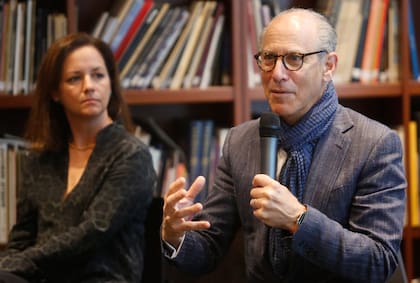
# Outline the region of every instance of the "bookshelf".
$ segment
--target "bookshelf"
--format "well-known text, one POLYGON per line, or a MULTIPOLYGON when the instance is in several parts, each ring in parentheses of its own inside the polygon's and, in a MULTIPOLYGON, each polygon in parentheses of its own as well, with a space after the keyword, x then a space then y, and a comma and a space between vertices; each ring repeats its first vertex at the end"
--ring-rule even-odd
MULTIPOLYGON (((124 93, 127 101, 135 117, 144 117, 150 115, 181 143, 185 142, 186 133, 178 126, 192 119, 214 119, 216 123, 227 127, 241 123, 253 117, 260 106, 265 101, 261 87, 248 87, 247 63, 245 57, 247 53, 246 46, 246 38, 248 21, 246 5, 243 5, 244 0, 224 0, 226 7, 227 24, 230 28, 231 50, 231 85, 225 86, 213 86, 203 90, 198 88, 175 90, 162 89, 158 90, 147 89, 143 90, 127 89, 124 93)), ((399 25, 400 37, 400 62, 399 69, 401 78, 398 82, 386 83, 345 83, 337 85, 337 91, 341 103, 352 107, 359 111, 388 125, 403 124, 406 133, 413 110, 420 110, 420 83, 411 79, 411 73, 408 34, 408 12, 409 0, 398 0, 400 15, 399 25)), ((111 8, 113 0, 68 0, 64 1, 42 0, 37 0, 37 5, 48 7, 52 7, 58 11, 65 12, 68 18, 68 28, 69 32, 78 31, 91 31, 102 12, 111 8)), ((18 135, 22 133, 25 120, 32 103, 31 95, 7 95, 3 93, 0 97, 0 132, 6 132, 18 135)), ((420 276, 420 227, 410 227, 410 217, 408 213, 408 224, 404 230, 403 244, 402 248, 407 275, 411 279, 420 276)), ((289 6, 316 8, 317 0, 289 0, 289 6)), ((415 17, 415 23, 417 39, 420 39, 420 19, 415 17)), ((185 0, 173 0, 168 2, 175 4, 183 4, 193 2, 185 0)), ((420 7, 418 1, 412 0, 413 11, 418 11, 420 7)), ((406 165, 408 167, 410 156, 406 157, 406 165)), ((407 200, 407 209, 410 210, 410 202, 407 200)), ((407 180, 411 179, 407 170, 407 180)), ((404 147, 408 148, 407 138, 404 147)))

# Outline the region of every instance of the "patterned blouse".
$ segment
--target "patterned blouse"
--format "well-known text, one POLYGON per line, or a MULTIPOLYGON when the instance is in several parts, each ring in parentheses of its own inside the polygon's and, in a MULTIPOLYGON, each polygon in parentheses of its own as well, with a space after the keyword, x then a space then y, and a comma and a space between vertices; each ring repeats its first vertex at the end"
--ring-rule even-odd
POLYGON ((144 223, 151 200, 156 178, 148 148, 135 137, 128 133, 121 125, 114 123, 105 128, 98 134, 96 144, 84 172, 75 188, 64 198, 67 185, 68 150, 58 153, 29 154, 25 160, 22 172, 22 181, 18 201, 18 220, 11 232, 6 250, 0 257, 0 269, 17 274, 33 282, 140 282, 143 270, 144 232, 144 223))

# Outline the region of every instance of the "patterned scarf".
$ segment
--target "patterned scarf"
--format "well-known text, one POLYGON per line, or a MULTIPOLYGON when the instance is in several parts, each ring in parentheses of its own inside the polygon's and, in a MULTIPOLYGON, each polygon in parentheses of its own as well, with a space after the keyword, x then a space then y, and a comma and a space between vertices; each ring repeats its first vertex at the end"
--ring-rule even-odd
POLYGON ((287 153, 288 157, 282 169, 280 182, 291 190, 300 201, 302 201, 303 193, 311 162, 314 147, 319 139, 331 125, 338 105, 338 101, 333 83, 331 81, 327 86, 326 90, 321 98, 304 116, 296 125, 288 126, 281 118, 279 138, 279 147, 284 149, 287 153))
MULTIPOLYGON (((329 129, 333 121, 338 105, 338 100, 333 83, 329 82, 325 91, 321 98, 304 116, 296 125, 288 126, 282 119, 280 124, 281 130, 279 136, 279 147, 284 149, 287 153, 287 159, 280 173, 280 183, 286 186, 297 197, 299 201, 303 202, 303 194, 315 146, 320 137, 329 129)), ((280 229, 272 228, 269 233, 269 251, 271 263, 275 274, 280 277, 284 276, 289 269, 291 248, 291 235, 286 231, 280 229)))

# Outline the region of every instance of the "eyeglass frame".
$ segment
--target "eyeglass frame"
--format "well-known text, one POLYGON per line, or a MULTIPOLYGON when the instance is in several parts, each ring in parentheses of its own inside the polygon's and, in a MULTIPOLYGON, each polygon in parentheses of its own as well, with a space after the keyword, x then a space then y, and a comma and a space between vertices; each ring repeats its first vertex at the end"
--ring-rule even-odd
POLYGON ((312 52, 304 53, 296 52, 292 52, 284 54, 277 54, 265 51, 260 51, 253 56, 256 60, 257 64, 261 71, 266 72, 270 72, 274 70, 276 66, 278 60, 281 56, 281 60, 283 65, 287 70, 292 71, 297 71, 301 69, 303 65, 304 61, 304 58, 308 56, 317 54, 325 52, 325 53, 329 53, 327 50, 323 49, 324 50, 320 50, 312 52), (264 54, 264 52, 269 54, 273 56, 275 60, 273 66, 270 70, 265 70, 261 67, 260 63, 261 63, 260 57, 263 52, 264 54), (301 59, 301 63, 299 67, 295 69, 291 69, 286 65, 285 58, 289 55, 298 55, 301 59))

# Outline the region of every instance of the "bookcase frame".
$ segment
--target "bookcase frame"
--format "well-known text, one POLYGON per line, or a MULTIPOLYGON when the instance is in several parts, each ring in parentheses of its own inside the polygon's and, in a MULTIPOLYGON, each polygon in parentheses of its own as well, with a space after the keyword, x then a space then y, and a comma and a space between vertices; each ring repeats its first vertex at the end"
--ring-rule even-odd
MULTIPOLYGON (((134 90, 128 89, 124 91, 125 98, 135 113, 150 109, 159 117, 159 110, 162 105, 172 109, 171 115, 187 120, 199 117, 204 118, 215 118, 226 126, 236 125, 250 119, 258 104, 264 103, 265 99, 261 87, 247 88, 246 53, 246 28, 248 19, 246 15, 246 5, 243 5, 243 0, 223 0, 229 8, 228 17, 231 25, 232 55, 232 86, 210 87, 204 90, 198 89, 183 89, 179 91, 161 90, 134 90), (198 106, 205 110, 198 114, 192 110, 198 106)), ((387 124, 403 124, 406 134, 412 111, 412 100, 420 97, 420 83, 411 79, 408 33, 408 0, 399 0, 400 14, 400 81, 396 83, 374 83, 370 84, 354 83, 340 84, 336 86, 339 97, 341 103, 351 106, 363 113, 387 124)), ((31 95, 25 95, 13 96, 0 94, 0 131, 10 131, 14 134, 19 134, 23 131, 25 117, 33 101, 31 95)), ((112 0, 65 0, 63 7, 67 13, 70 32, 77 31, 81 25, 92 24, 102 11, 108 8, 112 0)), ((411 227, 411 217, 408 213, 408 224, 404 229, 402 249, 407 274, 409 279, 420 276, 420 271, 419 267, 420 259, 418 255, 420 238, 420 227, 411 227)), ((315 7, 316 0, 303 0, 299 1, 290 1, 292 6, 315 7)), ((420 36, 420 20, 416 18, 417 35, 420 36)), ((408 168, 410 156, 406 155, 406 168, 408 168)), ((408 139, 405 139, 405 148, 409 148, 408 139)), ((410 201, 407 199, 407 210, 410 211, 410 201)), ((411 179, 407 169, 407 180, 411 179)))

